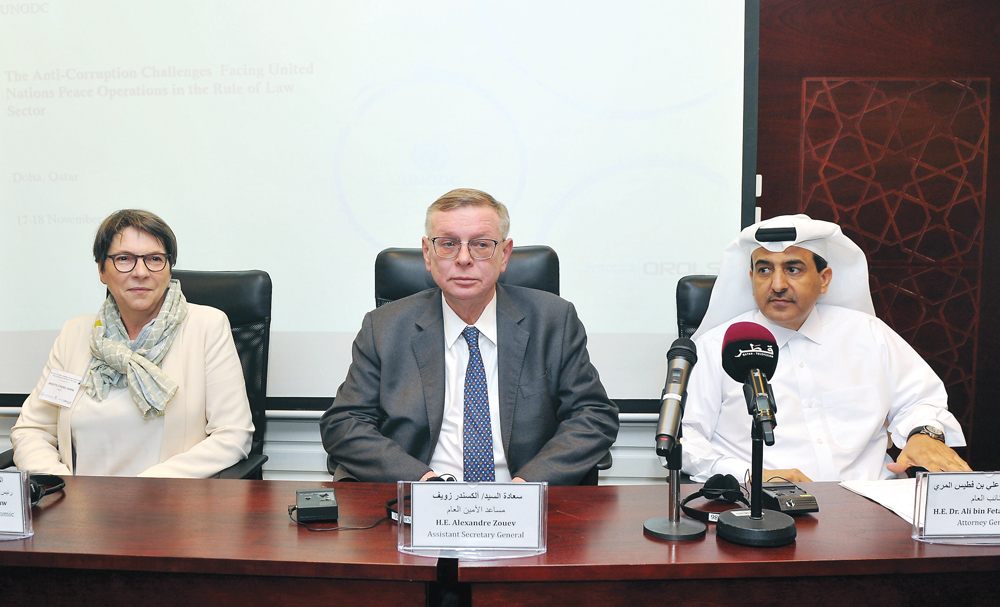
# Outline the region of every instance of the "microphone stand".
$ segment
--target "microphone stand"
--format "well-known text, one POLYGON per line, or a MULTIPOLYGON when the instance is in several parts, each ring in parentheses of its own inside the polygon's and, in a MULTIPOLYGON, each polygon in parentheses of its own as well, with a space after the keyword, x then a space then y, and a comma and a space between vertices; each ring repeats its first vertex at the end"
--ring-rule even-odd
POLYGON ((774 444, 773 427, 774 398, 769 386, 767 386, 767 397, 771 419, 766 421, 750 390, 746 391, 748 408, 753 418, 751 433, 752 443, 751 490, 751 504, 748 517, 746 509, 728 510, 720 514, 716 526, 716 533, 718 537, 737 544, 758 547, 782 546, 791 543, 796 537, 795 523, 791 516, 778 511, 763 509, 762 505, 763 465, 763 448, 766 441, 769 446, 774 444))
POLYGON ((666 456, 669 473, 668 508, 668 516, 647 519, 644 523, 644 533, 658 539, 679 541, 699 539, 705 536, 707 529, 706 525, 702 522, 687 518, 681 518, 680 511, 680 473, 682 461, 682 447, 680 442, 676 442, 671 450, 666 456))

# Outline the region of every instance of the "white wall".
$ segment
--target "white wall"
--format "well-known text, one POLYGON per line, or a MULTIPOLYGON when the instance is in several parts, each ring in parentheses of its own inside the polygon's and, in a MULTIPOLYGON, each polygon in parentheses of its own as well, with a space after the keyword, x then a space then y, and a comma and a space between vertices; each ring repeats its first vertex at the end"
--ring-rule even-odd
POLYGON ((11 428, 16 420, 19 408, 0 407, 0 453, 12 447, 9 439, 11 428))
MULTIPOLYGON (((270 459, 265 465, 265 479, 278 480, 331 480, 326 470, 326 454, 320 441, 318 422, 321 412, 293 412, 273 411, 268 414, 268 426, 264 450, 270 459)), ((654 451, 656 414, 622 414, 622 421, 618 439, 612 448, 613 464, 611 469, 601 472, 600 484, 627 484, 664 482, 666 471, 661 467, 654 451)))

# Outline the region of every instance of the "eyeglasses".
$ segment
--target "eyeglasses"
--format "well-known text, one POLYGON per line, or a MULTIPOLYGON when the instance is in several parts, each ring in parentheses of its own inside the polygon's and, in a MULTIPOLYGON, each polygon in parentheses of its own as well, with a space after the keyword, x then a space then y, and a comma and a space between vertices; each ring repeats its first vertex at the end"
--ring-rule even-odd
POLYGON ((437 237, 431 239, 432 245, 435 252, 439 257, 450 259, 456 258, 459 254, 462 244, 466 244, 471 257, 476 260, 483 260, 490 259, 494 254, 499 242, 491 239, 476 239, 466 242, 451 238, 437 237))
POLYGON ((148 270, 152 272, 158 272, 163 270, 167 266, 168 258, 165 253, 154 253, 142 255, 138 255, 127 253, 120 253, 113 255, 106 255, 107 258, 112 259, 115 268, 120 272, 125 273, 130 272, 136 267, 138 258, 142 258, 143 262, 148 270))

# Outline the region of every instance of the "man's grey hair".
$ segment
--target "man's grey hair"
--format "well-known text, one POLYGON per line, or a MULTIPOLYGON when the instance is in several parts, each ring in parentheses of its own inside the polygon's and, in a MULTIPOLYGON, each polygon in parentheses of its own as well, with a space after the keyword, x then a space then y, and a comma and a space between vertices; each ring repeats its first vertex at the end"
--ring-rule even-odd
POLYGON ((487 193, 476 189, 455 189, 440 197, 428 207, 425 219, 425 233, 427 237, 431 237, 432 217, 436 212, 444 212, 463 207, 490 207, 495 210, 499 218, 499 228, 502 240, 507 240, 510 226, 510 218, 506 206, 487 193))

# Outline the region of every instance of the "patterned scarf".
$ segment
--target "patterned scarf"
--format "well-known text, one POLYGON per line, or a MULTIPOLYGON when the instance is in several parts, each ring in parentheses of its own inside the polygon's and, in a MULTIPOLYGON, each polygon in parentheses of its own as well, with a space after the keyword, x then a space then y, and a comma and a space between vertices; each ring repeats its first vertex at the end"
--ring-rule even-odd
POLYGON ((172 279, 157 317, 143 328, 134 342, 130 342, 114 297, 109 294, 99 311, 91 334, 90 347, 94 357, 83 383, 86 393, 97 401, 102 401, 108 396, 110 387, 123 388, 127 386, 134 401, 146 420, 163 414, 166 405, 177 391, 178 385, 160 369, 158 365, 170 347, 188 310, 188 304, 181 290, 179 280, 172 279))

